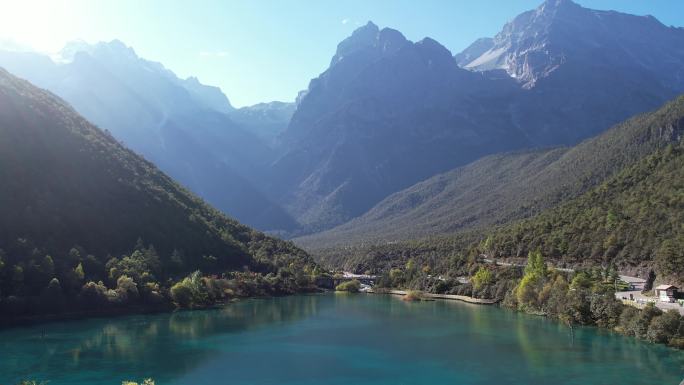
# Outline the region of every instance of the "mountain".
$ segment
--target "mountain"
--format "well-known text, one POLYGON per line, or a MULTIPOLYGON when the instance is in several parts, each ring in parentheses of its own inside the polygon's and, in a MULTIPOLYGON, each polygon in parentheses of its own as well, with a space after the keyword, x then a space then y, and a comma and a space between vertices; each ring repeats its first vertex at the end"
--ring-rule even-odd
POLYGON ((533 130, 528 134, 537 145, 569 144, 590 136, 607 127, 636 113, 655 108, 684 91, 684 29, 665 26, 652 16, 637 16, 611 11, 601 11, 584 8, 569 0, 547 0, 537 8, 521 14, 505 25, 493 39, 480 39, 455 57, 463 68, 483 72, 503 72, 516 81, 526 90, 511 106, 521 123, 533 130), (593 122, 582 122, 572 117, 593 115, 593 122), (569 126, 565 122, 576 123, 569 126))
POLYGON ((684 64, 684 29, 664 26, 652 17, 586 9, 570 1, 548 0, 536 9, 522 14, 509 23, 493 38, 481 39, 455 56, 437 42, 428 38, 416 43, 407 40, 397 31, 368 23, 339 44, 328 69, 310 82, 288 127, 279 138, 285 148, 271 170, 269 196, 288 210, 304 226, 303 233, 315 233, 344 223, 365 213, 389 195, 435 175, 472 162, 484 156, 502 152, 576 144, 633 115, 656 108, 684 91, 682 80, 684 64))
POLYGON ((80 113, 95 124, 111 132, 113 136, 154 163, 185 186, 221 210, 248 224, 264 229, 290 228, 296 225, 291 216, 265 196, 257 186, 261 168, 269 163, 272 151, 264 141, 231 119, 229 115, 235 110, 220 89, 203 85, 193 78, 181 80, 160 64, 142 59, 129 47, 117 40, 93 45, 80 42, 68 44, 62 51, 56 62, 43 55, 27 52, 0 51, 0 65, 13 73, 50 90, 66 100, 80 113))
POLYGON ((286 153, 274 163, 271 175, 273 198, 283 204, 310 231, 320 230, 346 221, 361 214, 387 195, 428 177, 489 153, 528 145, 523 133, 515 129, 501 102, 509 93, 518 92, 513 81, 493 79, 459 68, 448 50, 432 39, 427 38, 415 43, 407 40, 399 31, 386 28, 381 30, 374 24, 369 23, 339 44, 329 69, 311 82, 288 127, 279 139, 286 147, 286 153), (491 106, 487 111, 480 106, 491 106))
POLYGON ((581 195, 656 151, 680 142, 684 133, 684 96, 654 112, 637 116, 615 126, 598 136, 587 140, 575 146, 491 155, 470 164, 430 178, 389 196, 362 216, 328 231, 296 239, 299 244, 311 249, 362 243, 381 243, 446 234, 507 223, 538 214, 549 208, 581 195))
MULTIPOLYGON (((180 186, 150 163, 123 146, 109 134, 92 125, 67 104, 52 94, 0 70, 0 176, 4 182, 0 185, 0 285, 0 296, 24 297, 38 295, 47 285, 50 290, 61 286, 65 294, 78 293, 85 280, 116 282, 122 273, 134 279, 141 292, 149 289, 155 292, 153 276, 164 286, 164 279, 200 269, 205 273, 221 273, 249 268, 253 271, 277 273, 281 266, 294 266, 300 263, 310 263, 309 257, 290 243, 268 237, 223 215, 180 186)), ((11 309, 16 298, 8 297, 5 303, 0 298, 3 310, 11 309)))
POLYGON ((52 94, 0 70, 0 158, 0 169, 4 182, 0 188, 3 208, 1 248, 8 251, 8 245, 20 238, 27 239, 54 250, 63 250, 78 245, 94 253, 116 255, 127 250, 140 238, 155 245, 160 254, 171 254, 173 249, 182 250, 187 256, 201 259, 201 255, 215 255, 224 267, 237 267, 254 262, 248 251, 249 242, 258 240, 263 235, 221 214, 181 187, 147 161, 124 147, 110 135, 91 124, 65 103, 52 94))
POLYGON ((196 77, 190 77, 179 82, 191 95, 195 100, 203 104, 213 110, 227 114, 229 114, 235 111, 228 99, 218 87, 208 86, 201 83, 199 81, 196 77))
POLYGON ((257 135, 272 145, 276 139, 287 127, 296 109, 296 104, 283 102, 273 101, 275 102, 262 103, 233 110, 230 114, 231 118, 247 130, 257 135))
POLYGON ((482 38, 478 39, 461 52, 453 56, 459 66, 463 67, 482 55, 493 47, 494 43, 494 38, 482 38))
MULTIPOLYGON (((337 247, 316 251, 319 258, 327 264, 353 271, 386 272, 391 267, 403 267, 411 259, 415 266, 430 266, 433 274, 447 274, 468 256, 484 254, 489 257, 522 261, 529 252, 539 250, 552 265, 578 268, 615 266, 621 271, 646 277, 651 269, 665 282, 684 282, 684 195, 684 95, 656 111, 633 118, 597 137, 572 148, 494 156, 417 185, 380 206, 368 223, 359 221, 357 231, 350 226, 325 235, 330 238, 319 242, 337 247), (479 227, 471 227, 467 221, 458 231, 440 235, 441 231, 455 231, 467 218, 460 213, 472 211, 479 227), (477 177, 497 169, 491 179, 478 184, 477 177), (497 183, 493 179, 509 172, 514 174, 497 183), (344 236, 350 237, 348 243, 332 243, 344 236), (406 210, 402 204, 417 203, 416 207, 406 210), (484 195, 479 199, 473 199, 478 194, 484 195), (522 219, 517 214, 529 215, 522 219)), ((314 236, 301 242, 306 245, 318 240, 314 236)))
POLYGON ((533 88, 540 80, 551 77, 555 72, 569 71, 572 67, 590 77, 589 69, 600 69, 611 68, 617 71, 642 71, 645 77, 647 73, 660 73, 659 77, 652 80, 663 85, 681 89, 684 83, 682 28, 666 27, 652 16, 637 16, 611 11, 589 10, 569 0, 547 0, 537 9, 522 13, 509 23, 493 38, 479 39, 455 57, 463 67, 479 71, 501 69, 520 82, 526 88, 533 88))
MULTIPOLYGON (((588 192, 527 220, 509 225, 495 231, 488 237, 486 253, 493 256, 521 257, 538 248, 542 253, 558 263, 570 265, 605 265, 613 264, 624 270, 637 271, 643 277, 652 269, 667 282, 684 283, 684 200, 684 146, 682 140, 684 129, 684 115, 680 115, 679 123, 663 134, 678 136, 671 145, 660 149, 623 170, 588 192)), ((684 112, 684 97, 678 105, 680 114, 684 112)))
MULTIPOLYGON (((201 84, 196 78, 180 79, 160 64, 144 60, 120 41, 91 45, 79 42, 68 45, 55 61, 39 54, 0 51, 0 65, 66 99, 79 112, 221 210, 250 225, 289 236, 306 235, 330 229, 367 213, 384 199, 429 178, 493 154, 574 145, 638 113, 652 110, 684 91, 684 29, 665 26, 652 17, 586 9, 568 0, 548 0, 537 8, 517 16, 492 38, 481 38, 456 56, 430 37, 412 43, 398 31, 368 22, 339 44, 327 68, 300 93, 295 104, 274 102, 236 109, 219 89, 201 84)), ((550 157, 533 163, 541 168, 550 157)))

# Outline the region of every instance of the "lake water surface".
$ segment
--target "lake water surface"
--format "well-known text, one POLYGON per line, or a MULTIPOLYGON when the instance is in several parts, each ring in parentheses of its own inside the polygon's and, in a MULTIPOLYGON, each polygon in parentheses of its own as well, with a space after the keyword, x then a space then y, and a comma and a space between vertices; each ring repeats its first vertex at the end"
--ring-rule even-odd
POLYGON ((492 307, 445 301, 406 303, 394 297, 379 295, 322 294, 241 301, 221 309, 66 322, 0 331, 0 384, 12 384, 25 377, 49 381, 49 385, 120 384, 123 379, 137 380, 153 376, 158 385, 247 384, 251 385, 284 384, 449 384, 470 385, 519 384, 523 385, 554 384, 611 385, 622 384, 677 385, 684 377, 684 352, 653 345, 592 328, 577 328, 573 339, 566 327, 549 320, 492 307))

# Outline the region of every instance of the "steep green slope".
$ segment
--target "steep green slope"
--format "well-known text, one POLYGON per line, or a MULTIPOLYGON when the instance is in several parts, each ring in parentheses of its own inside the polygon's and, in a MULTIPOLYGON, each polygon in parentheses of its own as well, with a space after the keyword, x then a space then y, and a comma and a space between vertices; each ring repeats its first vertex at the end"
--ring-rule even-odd
MULTIPOLYGON (((404 269, 409 261, 431 273, 453 278, 464 273, 461 269, 467 261, 473 261, 476 256, 484 254, 492 258, 516 258, 520 263, 529 252, 539 250, 553 265, 573 267, 614 266, 622 270, 646 272, 652 269, 667 282, 684 282, 684 144, 681 139, 676 143, 655 151, 584 194, 530 218, 485 230, 463 232, 447 236, 433 237, 379 245, 358 245, 346 248, 332 248, 321 252, 319 256, 323 263, 353 271, 379 273, 395 269, 404 269)), ((678 123, 680 128, 684 127, 684 119, 678 123)))
MULTIPOLYGON (((535 176, 525 179, 530 191, 560 191, 563 187, 576 196, 565 199, 551 195, 540 195, 557 199, 560 203, 528 218, 495 226, 487 226, 450 235, 366 246, 360 243, 352 247, 326 249, 319 253, 324 263, 353 270, 378 272, 403 266, 412 258, 417 266, 428 266, 430 271, 446 275, 456 262, 483 253, 493 257, 524 257, 529 251, 538 249, 554 264, 573 266, 615 265, 622 269, 647 271, 653 267, 659 275, 684 282, 684 97, 680 97, 655 112, 639 116, 613 128, 604 134, 564 152, 561 157, 535 176), (560 187, 547 185, 551 174, 561 181, 560 187), (553 173, 548 170, 552 167, 557 168, 553 173)), ((521 159, 524 155, 516 154, 509 157, 521 159)), ((500 190, 505 192, 509 186, 504 184, 500 190)))
POLYGON ((684 115, 684 96, 651 113, 640 115, 614 127, 597 137, 585 141, 573 147, 489 156, 464 167, 433 177, 388 197, 364 215, 343 225, 326 232, 296 239, 297 243, 307 248, 316 249, 363 243, 379 243, 442 234, 504 223, 531 216, 581 194, 648 154, 679 140, 683 130, 679 123, 684 115))
POLYGON ((166 174, 220 211, 250 226, 264 230, 294 228, 297 224, 283 209, 266 197, 258 186, 262 179, 259 171, 269 163, 273 152, 252 130, 264 125, 258 121, 261 115, 247 116, 234 109, 220 89, 202 84, 195 78, 181 79, 160 63, 152 62, 138 56, 133 49, 119 40, 90 45, 82 42, 71 42, 60 52, 60 61, 39 53, 4 51, 0 48, 0 65, 11 73, 52 92, 65 100, 81 115, 101 128, 109 131, 118 140, 153 163, 166 174), (231 117, 241 115, 242 124, 235 122, 231 117))
MULTIPOLYGON (((580 264, 588 261, 594 264, 628 266, 635 267, 641 265, 655 266, 658 273, 684 281, 684 148, 681 138, 678 143, 656 151, 585 194, 534 217, 495 231, 486 241, 486 252, 495 256, 524 256, 528 251, 539 249, 545 255, 563 263, 580 264)), ((684 128, 684 119, 680 119, 678 129, 684 128)))
POLYGON ((140 287, 148 283, 180 276, 197 269, 208 274, 247 269, 254 271, 278 273, 281 267, 300 266, 312 263, 307 254, 290 243, 268 237, 225 216, 182 188, 152 165, 85 120, 58 98, 0 69, 0 206, 0 296, 37 296, 55 277, 65 294, 76 294, 84 282, 102 280, 115 287, 123 270, 150 273, 155 279, 141 278, 136 284, 140 287), (136 250, 136 257, 115 259, 136 250))

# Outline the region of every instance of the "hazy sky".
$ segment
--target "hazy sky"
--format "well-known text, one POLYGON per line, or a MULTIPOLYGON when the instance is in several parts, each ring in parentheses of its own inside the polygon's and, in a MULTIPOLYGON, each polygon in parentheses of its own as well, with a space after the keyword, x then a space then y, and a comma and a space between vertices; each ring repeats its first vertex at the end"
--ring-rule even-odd
MULTIPOLYGON (((9 39, 46 52, 58 51, 66 41, 80 39, 90 42, 118 39, 133 47, 140 56, 162 63, 181 77, 197 76, 203 83, 220 86, 234 105, 239 106, 274 100, 292 101, 298 91, 307 87, 308 81, 326 68, 338 43, 360 25, 372 20, 381 27, 391 27, 399 30, 413 41, 429 36, 440 42, 454 53, 458 52, 478 37, 491 36, 498 32, 504 23, 523 11, 536 7, 542 0, 284 0, 205 0, 183 1, 161 0, 72 0, 68 1, 0 0, 0 39, 9 39)), ((597 9, 612 9, 641 15, 651 14, 667 25, 684 26, 684 0, 578 0, 581 5, 597 9)))

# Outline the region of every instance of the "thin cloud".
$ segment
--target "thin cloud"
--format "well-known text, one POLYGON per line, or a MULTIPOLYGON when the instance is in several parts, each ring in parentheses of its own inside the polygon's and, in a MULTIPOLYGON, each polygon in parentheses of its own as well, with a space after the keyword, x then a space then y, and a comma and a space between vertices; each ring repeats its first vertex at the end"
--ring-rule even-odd
POLYGON ((200 57, 209 58, 224 58, 228 56, 230 54, 226 51, 200 51, 199 54, 200 57))
POLYGON ((348 24, 351 21, 347 18, 344 19, 340 22, 344 25, 348 24))

